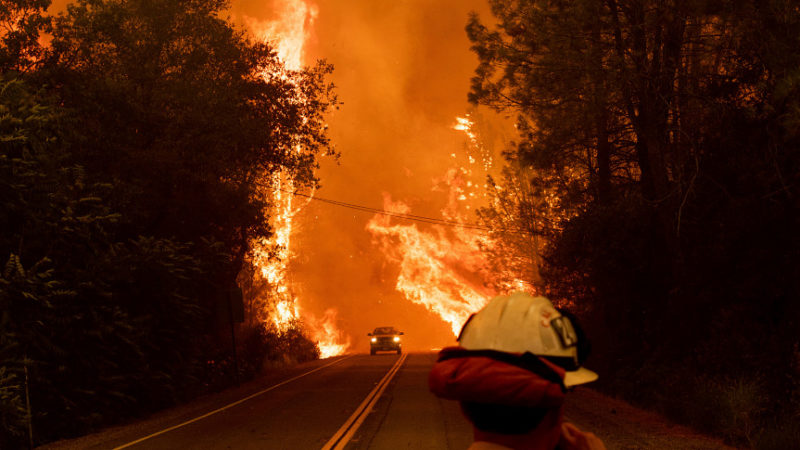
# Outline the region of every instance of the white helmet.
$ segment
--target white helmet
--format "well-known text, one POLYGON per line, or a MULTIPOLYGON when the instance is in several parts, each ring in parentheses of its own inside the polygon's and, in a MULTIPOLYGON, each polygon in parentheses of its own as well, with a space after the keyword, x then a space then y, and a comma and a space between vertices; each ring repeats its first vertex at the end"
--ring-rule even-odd
POLYGON ((565 369, 564 386, 569 387, 594 381, 599 377, 596 373, 581 367, 583 355, 579 355, 579 339, 579 334, 570 319, 554 308, 550 301, 543 297, 534 297, 522 292, 517 292, 507 296, 498 296, 493 299, 482 309, 471 317, 464 325, 458 338, 461 347, 470 350, 491 350, 512 353, 531 353, 549 360, 565 369))

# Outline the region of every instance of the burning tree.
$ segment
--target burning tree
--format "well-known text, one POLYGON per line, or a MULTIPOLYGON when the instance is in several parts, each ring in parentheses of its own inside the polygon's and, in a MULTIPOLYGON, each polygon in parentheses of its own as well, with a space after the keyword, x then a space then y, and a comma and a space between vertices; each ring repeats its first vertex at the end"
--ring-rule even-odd
MULTIPOLYGON (((251 267, 244 272, 245 284, 252 286, 249 290, 250 308, 254 319, 280 333, 286 333, 289 329, 298 328, 316 342, 323 358, 343 353, 349 346, 349 339, 336 329, 336 309, 328 309, 321 320, 302 308, 291 281, 288 265, 295 255, 291 243, 295 230, 295 217, 305 204, 296 202, 295 191, 305 189, 315 190, 318 186, 316 178, 296 173, 286 167, 275 171, 264 171, 259 179, 260 193, 268 201, 272 236, 255 238, 252 242, 253 254, 249 261, 251 267)), ((304 0, 273 1, 278 18, 273 21, 260 21, 246 17, 245 22, 255 35, 257 40, 276 49, 278 59, 284 66, 264 68, 261 74, 265 80, 277 78, 295 86, 295 102, 300 105, 319 104, 321 99, 316 89, 323 83, 324 76, 333 69, 322 61, 312 68, 305 68, 305 45, 317 14, 316 6, 304 0), (310 75, 314 83, 306 82, 310 75)), ((293 138, 289 153, 294 158, 302 159, 314 156, 318 149, 313 141, 308 141, 306 134, 299 132, 293 138)), ((322 113, 326 110, 311 108, 299 112, 302 122, 315 130, 325 129, 322 113)), ((335 105, 330 84, 325 99, 335 105)), ((335 155, 328 146, 328 155, 335 155)))
MULTIPOLYGON (((494 154, 485 146, 477 127, 474 112, 463 117, 457 117, 453 129, 464 132, 468 139, 463 155, 451 154, 454 163, 443 175, 432 180, 432 190, 446 195, 446 204, 441 211, 441 219, 411 215, 411 207, 403 201, 394 201, 384 192, 384 214, 378 214, 369 221, 366 228, 371 234, 376 245, 391 262, 400 266, 395 288, 409 300, 423 306, 447 323, 455 337, 470 315, 481 308, 490 299, 497 294, 523 289, 532 289, 533 281, 531 269, 536 266, 527 266, 527 273, 509 262, 511 258, 499 244, 499 237, 508 232, 522 235, 529 242, 528 235, 514 224, 486 218, 483 225, 473 224, 475 211, 480 218, 485 212, 485 200, 497 198, 484 192, 490 186, 483 182, 492 171, 494 154), (392 217, 428 222, 429 226, 412 223, 396 223, 392 217)), ((517 251, 512 258, 518 257, 523 252, 517 251)))

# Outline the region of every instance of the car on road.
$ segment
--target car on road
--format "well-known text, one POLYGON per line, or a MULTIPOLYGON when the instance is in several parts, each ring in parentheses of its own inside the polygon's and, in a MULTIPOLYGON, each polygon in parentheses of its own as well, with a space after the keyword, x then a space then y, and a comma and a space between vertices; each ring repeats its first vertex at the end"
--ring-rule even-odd
POLYGON ((400 338, 404 333, 397 330, 393 327, 389 326, 375 328, 374 331, 367 335, 371 337, 370 342, 370 354, 374 355, 379 351, 395 351, 398 355, 402 353, 402 343, 400 338))

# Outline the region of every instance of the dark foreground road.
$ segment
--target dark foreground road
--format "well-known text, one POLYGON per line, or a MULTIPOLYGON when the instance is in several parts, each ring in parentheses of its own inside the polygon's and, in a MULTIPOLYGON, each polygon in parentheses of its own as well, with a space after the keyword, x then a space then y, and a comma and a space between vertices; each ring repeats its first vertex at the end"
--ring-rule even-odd
MULTIPOLYGON (((58 442, 44 447, 50 449, 317 449, 466 449, 472 441, 471 427, 461 416, 456 403, 437 399, 427 391, 427 375, 436 357, 432 353, 403 355, 356 355, 315 362, 279 372, 247 385, 157 415, 147 420, 74 440, 58 442)), ((725 448, 720 443, 664 421, 660 418, 590 391, 580 389, 570 394, 566 412, 568 419, 603 438, 609 449, 702 449, 725 448)))

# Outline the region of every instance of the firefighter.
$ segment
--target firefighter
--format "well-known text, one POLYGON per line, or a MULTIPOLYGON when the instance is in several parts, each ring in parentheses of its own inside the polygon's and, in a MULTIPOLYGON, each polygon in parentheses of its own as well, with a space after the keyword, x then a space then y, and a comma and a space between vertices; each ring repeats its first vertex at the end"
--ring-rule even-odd
POLYGON ((593 434, 584 432, 563 420, 563 402, 568 389, 597 379, 599 375, 581 366, 589 351, 588 341, 572 315, 558 310, 545 298, 519 292, 511 295, 496 297, 465 323, 458 338, 459 346, 443 348, 429 376, 429 388, 438 397, 459 401, 463 413, 473 425, 475 441, 469 449, 571 449, 604 450, 606 446, 593 434))

